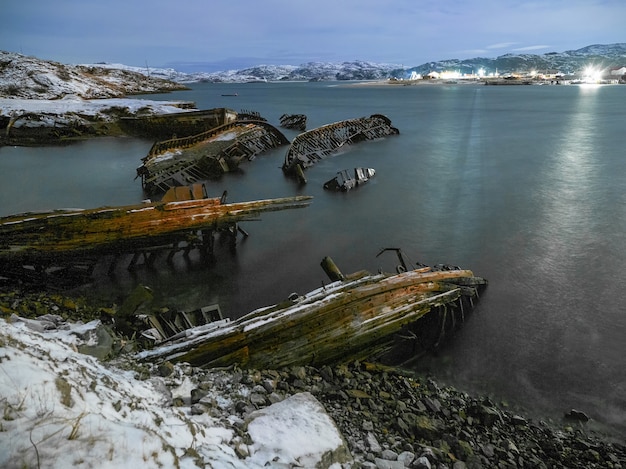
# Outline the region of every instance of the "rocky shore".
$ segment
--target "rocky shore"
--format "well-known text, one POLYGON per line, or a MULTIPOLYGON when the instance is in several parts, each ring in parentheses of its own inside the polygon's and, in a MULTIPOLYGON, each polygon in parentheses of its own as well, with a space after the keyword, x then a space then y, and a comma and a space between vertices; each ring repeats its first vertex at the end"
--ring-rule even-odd
MULTIPOLYGON (((157 383, 166 408, 178 409, 181 415, 210 418, 233 435, 226 443, 241 461, 247 460, 252 439, 248 426, 252 418, 265 409, 296 396, 306 396, 318 402, 334 422, 345 443, 345 448, 335 454, 335 458, 316 466, 348 469, 357 468, 435 468, 439 469, 488 468, 626 468, 626 446, 592 432, 583 413, 572 411, 568 422, 560 423, 534 420, 495 403, 486 396, 474 396, 399 368, 392 368, 363 362, 345 363, 321 368, 301 367, 274 370, 226 369, 202 369, 183 364, 141 362, 135 358, 136 344, 116 334, 102 322, 97 320, 94 335, 82 346, 74 347, 77 351, 100 357, 106 367, 129 371, 141 382, 157 383), (106 354, 93 345, 97 341, 104 342, 106 354)), ((70 321, 85 321, 114 314, 114 308, 88 306, 85 302, 60 295, 34 294, 26 295, 11 291, 0 293, 0 313, 10 322, 24 322, 29 329, 40 332, 67 329, 70 321)), ((300 467, 275 461, 270 467, 300 467)), ((81 384, 72 382, 68 376, 68 385, 79 390, 81 384)), ((5 339, 3 346, 12 345, 12 339, 5 339)), ((307 416, 298 416, 304 426, 307 416)), ((124 409, 119 401, 114 406, 124 409)), ((290 422, 297 427, 301 422, 290 422)))
MULTIPOLYGON (((582 415, 573 415, 572 423, 561 428, 541 421, 537 422, 499 407, 487 397, 476 397, 450 387, 441 386, 428 377, 416 376, 398 369, 379 367, 365 362, 320 368, 297 367, 286 370, 205 370, 188 368, 184 371, 197 382, 187 403, 180 399, 172 405, 189 406, 192 413, 207 413, 222 420, 234 421, 233 428, 239 437, 234 443, 238 452, 245 452, 243 443, 248 439, 245 426, 237 423, 246 421, 249 414, 295 394, 309 392, 320 402, 337 425, 346 442, 354 460, 342 467, 388 469, 401 468, 474 468, 626 468, 626 447, 587 434, 582 415), (221 407, 214 398, 205 398, 210 391, 229 395, 234 405, 221 407)), ((160 373, 175 379, 173 366, 159 366, 160 373)))

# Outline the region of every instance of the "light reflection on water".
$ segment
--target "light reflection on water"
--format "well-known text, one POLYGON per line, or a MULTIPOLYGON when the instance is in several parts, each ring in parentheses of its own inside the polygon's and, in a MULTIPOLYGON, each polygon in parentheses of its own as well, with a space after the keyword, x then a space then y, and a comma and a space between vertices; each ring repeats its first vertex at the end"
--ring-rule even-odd
MULTIPOLYGON (((469 389, 486 392, 557 417, 574 406, 624 431, 626 377, 623 373, 626 292, 622 285, 622 268, 626 261, 624 173, 622 126, 625 87, 542 86, 538 87, 424 86, 410 87, 329 87, 324 84, 195 85, 192 91, 153 96, 149 98, 195 100, 200 108, 225 107, 258 111, 274 125, 283 113, 306 113, 309 128, 341 120, 378 113, 387 115, 401 132, 399 136, 356 145, 306 171, 309 184, 300 188, 279 170, 286 148, 275 149, 242 166, 242 172, 208 183, 211 196, 228 189, 230 201, 304 194, 315 196, 310 208, 272 213, 244 226, 251 236, 239 244, 236 256, 218 246, 216 266, 206 269, 192 257, 191 268, 178 256, 173 270, 159 263, 155 271, 141 269, 132 275, 119 268, 114 279, 102 275, 88 293, 118 303, 137 282, 152 286, 159 302, 186 310, 218 301, 224 312, 233 317, 286 298, 293 291, 304 293, 327 281, 318 263, 329 254, 344 272, 393 267, 394 259, 374 257, 381 247, 401 247, 413 260, 431 264, 443 262, 464 266, 491 281, 478 308, 455 337, 438 355, 417 365, 438 378, 469 389), (378 175, 367 185, 347 194, 326 193, 321 186, 339 170, 357 166, 375 167, 378 175), (237 92, 237 99, 220 95, 237 92)), ((152 143, 128 139, 107 139, 59 148, 33 149, 0 148, 1 214, 63 206, 92 206, 134 203, 144 197, 134 171, 152 143)), ((284 131, 290 140, 296 134, 284 131)))

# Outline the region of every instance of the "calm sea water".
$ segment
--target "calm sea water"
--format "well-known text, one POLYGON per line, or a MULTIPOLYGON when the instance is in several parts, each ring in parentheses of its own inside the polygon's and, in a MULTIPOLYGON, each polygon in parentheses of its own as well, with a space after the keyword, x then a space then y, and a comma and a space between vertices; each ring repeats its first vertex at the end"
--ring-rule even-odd
MULTIPOLYGON (((393 255, 375 257, 381 247, 401 247, 414 262, 458 264, 491 281, 479 305, 460 332, 438 354, 415 365, 443 382, 490 395, 536 414, 557 418, 571 408, 581 409, 610 430, 626 436, 626 375, 624 368, 626 305, 623 271, 626 261, 626 210, 624 140, 625 86, 525 86, 491 87, 468 85, 395 87, 331 86, 327 83, 268 83, 260 84, 197 84, 189 91, 145 98, 194 100, 200 109, 219 107, 257 111, 276 126, 283 113, 306 113, 309 129, 340 120, 380 113, 389 116, 401 135, 355 145, 307 170, 308 184, 302 188, 280 171, 286 147, 270 151, 243 165, 241 172, 207 184, 215 196, 228 189, 230 201, 308 194, 315 197, 308 209, 263 214, 261 221, 243 224, 250 235, 233 256, 225 246, 217 250, 217 264, 210 268, 178 258, 173 268, 141 269, 131 276, 121 267, 113 279, 103 275, 85 292, 104 301, 119 302, 138 282, 153 286, 158 302, 184 310, 218 302, 226 316, 237 317, 257 307, 279 302, 294 291, 304 293, 328 281, 318 263, 329 254, 344 273, 394 267, 393 255), (365 186, 347 194, 326 193, 321 186, 339 170, 357 166, 374 167, 378 175, 365 186)), ((153 142, 132 139, 102 139, 64 147, 32 148, 0 147, 0 216, 27 210, 137 203, 143 196, 139 180, 134 180, 135 170, 153 142)), ((297 134, 283 129, 289 140, 297 134)))

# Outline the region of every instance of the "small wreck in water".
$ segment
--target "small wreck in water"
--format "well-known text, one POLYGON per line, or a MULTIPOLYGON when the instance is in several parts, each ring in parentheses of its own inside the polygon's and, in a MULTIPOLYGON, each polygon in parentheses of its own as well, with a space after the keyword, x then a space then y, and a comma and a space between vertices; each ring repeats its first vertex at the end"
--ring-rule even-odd
POLYGON ((169 257, 182 250, 187 253, 197 247, 206 255, 212 255, 214 243, 214 234, 220 232, 229 233, 234 240, 240 230, 238 223, 242 221, 257 220, 261 213, 296 208, 306 207, 312 197, 300 196, 230 203, 226 203, 225 194, 220 197, 208 197, 204 184, 171 188, 159 202, 146 201, 135 205, 89 209, 70 209, 20 214, 0 218, 0 276, 25 277, 29 275, 44 277, 51 268, 56 272, 81 266, 88 270, 93 268, 98 259, 105 255, 121 256, 133 253, 133 263, 138 255, 143 254, 149 264, 158 253, 167 251, 169 257))
POLYGON ((284 114, 279 118, 281 127, 297 130, 304 131, 306 130, 307 116, 303 114, 284 114))
POLYGON ((475 276, 472 271, 449 266, 430 267, 424 266, 411 270, 400 267, 397 274, 358 272, 345 277, 328 257, 321 264, 333 282, 303 295, 292 294, 282 303, 256 310, 236 320, 223 319, 190 329, 149 350, 140 353, 138 358, 159 361, 164 360, 188 362, 194 366, 213 367, 234 365, 260 369, 302 365, 319 366, 354 360, 370 359, 394 353, 394 349, 408 342, 414 354, 421 347, 427 348, 438 344, 446 333, 464 319, 487 284, 487 280, 475 276), (435 337, 422 335, 424 320, 428 318, 435 323, 435 337))
POLYGON ((351 174, 348 169, 340 170, 334 178, 326 182, 323 186, 324 189, 329 190, 346 192, 369 181, 376 173, 373 168, 355 168, 351 174))
POLYGON ((293 140, 286 154, 282 169, 286 174, 295 178, 301 182, 306 183, 304 170, 319 161, 338 151, 342 147, 366 140, 371 140, 399 134, 399 130, 391 125, 391 121, 385 115, 375 114, 370 116, 342 121, 322 126, 300 134, 293 140))

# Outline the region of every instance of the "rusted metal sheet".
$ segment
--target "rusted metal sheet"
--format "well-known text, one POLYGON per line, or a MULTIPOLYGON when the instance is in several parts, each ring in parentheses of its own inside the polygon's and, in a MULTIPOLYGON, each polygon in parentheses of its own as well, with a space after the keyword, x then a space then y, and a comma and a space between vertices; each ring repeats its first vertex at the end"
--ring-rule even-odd
POLYGON ((303 114, 283 114, 279 120, 281 126, 286 128, 304 131, 306 130, 307 116, 303 114))
POLYGON ((313 165, 318 161, 332 154, 343 146, 366 140, 370 140, 398 134, 399 130, 392 126, 390 120, 384 115, 376 114, 371 116, 337 122, 313 129, 297 136, 292 142, 286 154, 282 169, 286 173, 306 183, 303 170, 313 165))
POLYGON ((458 269, 444 271, 423 267, 418 269, 398 274, 371 274, 364 272, 345 277, 341 274, 339 280, 302 296, 293 295, 286 302, 254 311, 234 321, 223 320, 168 344, 167 348, 156 348, 139 355, 142 359, 183 361, 206 367, 235 365, 262 369, 300 365, 318 366, 374 357, 389 351, 399 339, 398 334, 420 325, 420 319, 429 314, 435 314, 443 320, 442 331, 450 325, 444 321, 463 317, 488 282, 468 270, 458 269))
POLYGON ((312 197, 300 196, 231 203, 225 203, 225 198, 206 198, 206 189, 199 184, 192 187, 173 188, 160 202, 151 202, 119 207, 106 207, 84 210, 76 209, 20 214, 0 218, 0 275, 4 267, 27 263, 45 265, 61 260, 77 261, 88 256, 100 256, 104 254, 129 253, 179 242, 203 244, 207 247, 212 246, 212 233, 218 230, 228 230, 236 235, 238 221, 257 220, 261 213, 296 208, 306 207, 312 197))
POLYGON ((168 140, 155 143, 146 157, 142 158, 142 164, 137 170, 137 177, 141 178, 143 188, 150 194, 167 191, 171 187, 189 184, 203 180, 218 177, 224 173, 237 169, 241 161, 253 159, 257 154, 272 148, 289 143, 285 136, 277 129, 264 121, 243 121, 239 120, 193 136, 168 140))

